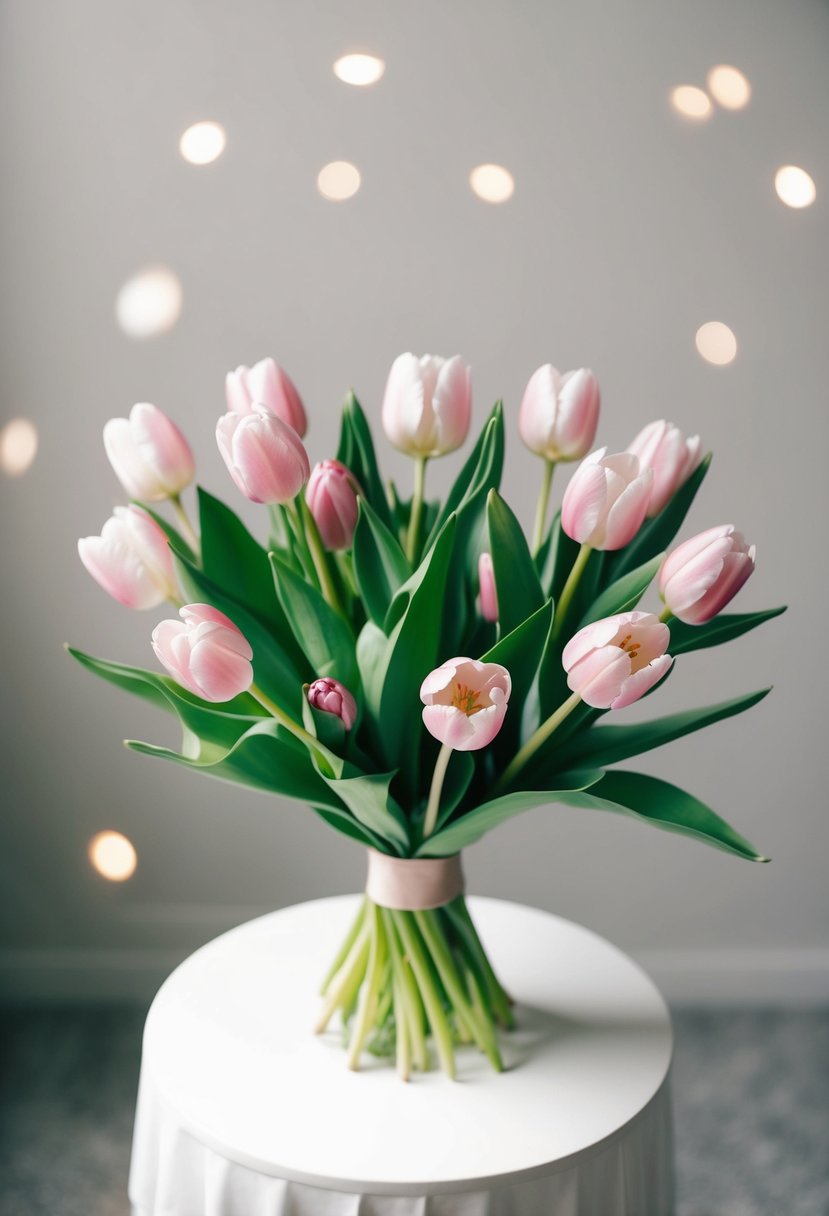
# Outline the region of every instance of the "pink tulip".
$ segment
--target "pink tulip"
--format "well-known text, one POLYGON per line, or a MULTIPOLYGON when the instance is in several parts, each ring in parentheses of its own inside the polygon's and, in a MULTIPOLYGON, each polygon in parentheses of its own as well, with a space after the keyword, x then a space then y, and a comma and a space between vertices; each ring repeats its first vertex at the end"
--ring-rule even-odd
POLYGON ((599 620, 578 631, 565 647, 562 656, 562 663, 568 674, 567 685, 590 706, 601 709, 621 709, 637 700, 665 675, 674 660, 665 653, 670 640, 670 630, 654 614, 632 611, 599 620))
POLYGON ((652 469, 641 470, 638 457, 628 452, 606 455, 607 449, 602 447, 585 458, 572 477, 563 496, 561 516, 562 528, 569 537, 594 549, 605 550, 620 549, 631 541, 638 531, 646 515, 653 481, 652 469))
POLYGON ((393 445, 410 455, 418 457, 434 457, 453 451, 464 442, 469 429, 471 413, 471 392, 470 369, 457 354, 449 359, 426 355, 420 358, 409 353, 399 356, 393 363, 386 386, 382 410, 382 424, 387 437, 393 445))
POLYGON ((724 608, 750 576, 755 567, 756 546, 748 546, 742 534, 731 525, 722 525, 710 529, 681 544, 664 559, 658 578, 659 591, 671 613, 686 624, 699 625, 706 623, 724 608))
POLYGON ((142 610, 152 608, 178 595, 172 556, 165 533, 146 512, 136 505, 115 507, 113 516, 105 522, 100 536, 89 536, 78 540, 79 556, 87 570, 106 592, 125 607, 142 610))
POLYGON ((333 678, 318 678, 307 688, 307 697, 309 704, 318 710, 331 714, 341 719, 346 730, 351 730, 357 719, 357 707, 355 699, 345 686, 333 678))
POLYGON ((189 604, 180 609, 181 621, 170 619, 162 621, 153 631, 152 642, 155 653, 161 663, 179 684, 205 701, 226 702, 249 689, 253 679, 252 659, 253 653, 248 641, 228 617, 207 604, 189 604))
POLYGON ((583 458, 594 441, 598 421, 600 401, 598 382, 592 372, 584 368, 562 374, 550 364, 545 364, 534 373, 526 387, 519 412, 518 427, 522 441, 533 452, 552 462, 571 461, 583 458))
POLYGON ((652 468, 654 473, 654 481, 647 514, 650 519, 661 512, 668 502, 698 466, 702 457, 701 440, 698 434, 687 440, 675 425, 664 420, 657 420, 645 426, 628 446, 628 451, 638 456, 641 469, 652 468))
POLYGON ((311 473, 306 490, 306 500, 325 547, 330 550, 345 550, 351 546, 358 515, 357 495, 360 491, 356 480, 350 470, 337 460, 329 459, 317 464, 311 473))
POLYGON ((226 398, 228 410, 241 416, 251 413, 254 403, 262 403, 302 437, 307 431, 307 421, 304 406, 295 386, 285 371, 270 357, 257 362, 252 368, 241 365, 226 375, 226 398))
POLYGON ((492 557, 489 552, 482 552, 479 557, 478 567, 479 585, 479 598, 481 614, 488 622, 498 622, 499 612, 497 594, 492 557))
POLYGON ((119 480, 130 497, 149 502, 161 501, 179 494, 195 477, 195 465, 191 449, 179 428, 157 407, 148 403, 139 403, 132 407, 129 418, 112 418, 104 425, 103 436, 106 454, 119 480))
POLYGON ((286 503, 295 498, 309 477, 310 469, 307 453, 296 431, 262 404, 254 403, 250 414, 244 416, 231 412, 219 419, 216 434, 219 450, 236 485, 247 498, 256 503, 286 503))
POLYGON ((485 663, 466 657, 452 658, 427 676, 420 689, 420 696, 425 707, 422 712, 423 720, 428 731, 442 743, 455 750, 466 751, 477 750, 486 746, 496 737, 503 723, 511 690, 511 679, 507 669, 496 663, 485 663))

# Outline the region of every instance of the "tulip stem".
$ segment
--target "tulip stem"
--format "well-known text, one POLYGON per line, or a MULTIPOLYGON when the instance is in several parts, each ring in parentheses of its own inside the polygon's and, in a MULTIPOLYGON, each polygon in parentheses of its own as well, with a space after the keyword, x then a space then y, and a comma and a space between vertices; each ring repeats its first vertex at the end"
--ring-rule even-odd
POLYGON ((251 684, 248 691, 271 716, 297 738, 312 750, 320 754, 330 763, 338 765, 342 762, 321 742, 296 722, 255 684, 251 684))
POLYGON ((412 567, 416 566, 424 498, 426 462, 428 458, 424 456, 417 456, 415 460, 413 497, 412 497, 406 554, 412 567))
POLYGON ((493 787, 493 794, 497 795, 501 793, 509 786, 516 775, 527 763, 542 745, 581 702, 581 695, 574 693, 543 723, 539 727, 514 757, 493 787))
POLYGON ((434 831, 437 820, 442 789, 449 761, 453 750, 449 744, 443 744, 437 758, 433 774, 423 827, 423 837, 424 841, 434 831))
POLYGON ((565 619, 578 584, 593 550, 589 545, 582 544, 556 604, 552 633, 552 639, 557 639, 561 632, 565 619))
POLYGON ((185 541, 196 558, 200 559, 200 543, 182 502, 180 494, 176 494, 169 496, 172 506, 185 541))
POLYGON ((667 605, 662 612, 659 617, 660 622, 664 623, 668 623, 672 619, 674 615, 670 608, 667 605))
POLYGON ((304 500, 300 496, 295 502, 298 506, 298 512, 323 596, 331 608, 341 616, 346 618, 346 614, 332 576, 328 555, 323 545, 314 517, 304 500))
POLYGON ((544 467, 535 520, 532 548, 533 557, 537 554, 541 546, 544 533, 550 494, 555 466, 555 462, 544 457, 544 467))

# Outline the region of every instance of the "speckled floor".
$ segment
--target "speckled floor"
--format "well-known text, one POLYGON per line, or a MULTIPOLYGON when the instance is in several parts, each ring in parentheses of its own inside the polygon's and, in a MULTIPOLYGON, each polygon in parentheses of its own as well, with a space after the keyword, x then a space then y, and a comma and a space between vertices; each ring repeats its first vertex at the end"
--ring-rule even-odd
MULTIPOLYGON (((829 1216, 829 1011, 801 1013, 682 1012, 675 1014, 676 1052, 674 1072, 679 1216, 829 1216)), ((143 1012, 123 1009, 76 1009, 0 1012, 0 1216, 127 1216, 126 1184, 143 1012)))

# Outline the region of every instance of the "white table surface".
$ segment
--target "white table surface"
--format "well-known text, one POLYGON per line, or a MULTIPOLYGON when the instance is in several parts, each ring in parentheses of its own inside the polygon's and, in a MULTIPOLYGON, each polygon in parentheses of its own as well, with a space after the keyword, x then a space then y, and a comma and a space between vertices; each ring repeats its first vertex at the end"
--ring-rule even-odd
MULTIPOLYGON (((499 1190, 554 1176, 586 1179, 600 1169, 611 1194, 596 1216, 617 1212, 668 1216, 671 1209, 670 1114, 667 1085, 672 1043, 669 1014, 658 990, 634 962, 600 936, 548 913, 492 899, 471 899, 468 904, 500 979, 517 1000, 517 1030, 501 1037, 506 1070, 496 1075, 474 1048, 458 1048, 458 1081, 450 1082, 438 1069, 401 1083, 390 1063, 365 1055, 361 1072, 348 1071, 338 1029, 316 1037, 311 1030, 319 1007, 318 986, 359 904, 357 895, 319 900, 283 909, 226 933, 188 958, 162 986, 147 1017, 130 1189, 135 1212, 192 1215, 207 1183, 180 1174, 221 1169, 221 1193, 233 1193, 227 1170, 325 1194, 426 1197, 499 1190)), ((570 1206, 500 1205, 497 1212, 588 1212, 576 1196, 570 1206)), ((261 1207, 261 1211, 356 1212, 317 1201, 309 1206, 261 1207)), ((204 1213, 245 1212, 245 1205, 212 1197, 204 1213)), ((467 1208, 434 1207, 442 1213, 467 1208)))

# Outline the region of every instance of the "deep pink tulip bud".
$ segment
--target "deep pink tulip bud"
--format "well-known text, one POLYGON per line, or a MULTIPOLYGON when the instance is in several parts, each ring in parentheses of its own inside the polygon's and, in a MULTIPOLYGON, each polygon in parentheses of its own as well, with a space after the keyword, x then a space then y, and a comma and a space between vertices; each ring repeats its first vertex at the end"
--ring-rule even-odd
POLYGON ((725 607, 751 575, 755 567, 756 548, 747 544, 742 534, 731 525, 721 525, 708 530, 688 540, 667 555, 658 575, 659 592, 672 614, 687 624, 700 625, 710 620, 725 607))
POLYGON ((701 440, 699 434, 687 439, 675 425, 664 420, 657 420, 644 427, 628 446, 628 451, 638 456, 641 469, 652 468, 654 473, 654 481, 647 514, 650 519, 659 514, 700 463, 702 457, 701 440))
POLYGON ((216 434, 219 450, 236 485, 247 498, 256 503, 286 503, 295 498, 309 477, 310 469, 307 453, 298 433, 261 403, 254 403, 251 413, 243 416, 230 412, 218 420, 216 434))
POLYGON ((470 369, 458 355, 447 359, 426 355, 420 358, 409 353, 399 356, 393 363, 386 386, 382 410, 382 424, 387 437, 392 444, 409 455, 417 457, 433 457, 452 452, 464 442, 469 429, 471 413, 471 388, 470 369))
POLYGON ((179 494, 195 477, 195 466, 192 452, 180 429, 157 407, 147 402, 133 405, 129 418, 113 418, 104 425, 103 438, 107 456, 119 480, 130 497, 149 502, 161 501, 179 494))
POLYGON ((601 448, 585 458, 572 477, 563 496, 561 516, 562 529, 572 539, 598 550, 616 550, 628 544, 637 533, 646 516, 653 479, 652 469, 640 470, 638 457, 628 452, 606 455, 607 449, 601 448))
POLYGON ((670 639, 670 630, 654 614, 634 611, 599 620, 578 631, 563 649, 562 663, 568 675, 567 685, 590 706, 601 709, 621 709, 637 700, 665 675, 674 660, 665 653, 670 639))
POLYGON ((89 536, 78 540, 78 553, 86 569, 107 593, 124 606, 142 610, 152 608, 178 595, 172 556, 165 534, 156 522, 136 504, 125 507, 115 507, 113 516, 106 521, 99 536, 89 536))
POLYGON ((488 745, 501 730, 511 691, 511 679, 507 669, 496 663, 485 663, 466 657, 452 658, 427 676, 420 689, 420 696, 425 707, 422 712, 423 720, 428 731, 443 744, 460 751, 478 750, 488 745))
POLYGON ((314 681, 307 689, 307 698, 310 705, 316 709, 333 715, 341 719, 346 730, 351 730, 357 719, 357 706, 354 697, 340 682, 332 678, 321 678, 314 681))
POLYGON ((357 497, 360 491, 358 484, 350 470, 337 460, 329 459, 317 464, 311 472, 306 491, 306 501, 315 521, 324 545, 328 550, 343 550, 351 547, 358 514, 357 497))
POLYGON ((480 554, 478 565, 479 587, 479 599, 481 614, 488 622, 497 622, 499 617, 499 609, 492 557, 490 553, 485 551, 480 554))
POLYGON ((226 398, 228 411, 244 416, 250 413, 255 402, 264 404, 279 418, 294 429, 301 437, 305 435, 307 428, 307 420, 304 406, 297 390, 287 373, 270 357, 257 362, 252 368, 241 365, 226 375, 226 398))
POLYGON ((599 417, 600 399, 598 383, 592 372, 584 368, 562 374, 549 363, 536 370, 526 386, 519 413, 518 426, 521 439, 531 451, 552 462, 573 461, 586 456, 594 440, 599 417))
POLYGON ((181 621, 170 619, 162 621, 152 633, 152 642, 155 653, 161 663, 178 683, 202 699, 211 702, 226 702, 250 689, 253 678, 252 660, 253 653, 248 641, 230 619, 212 606, 204 604, 189 604, 180 609, 181 621))

